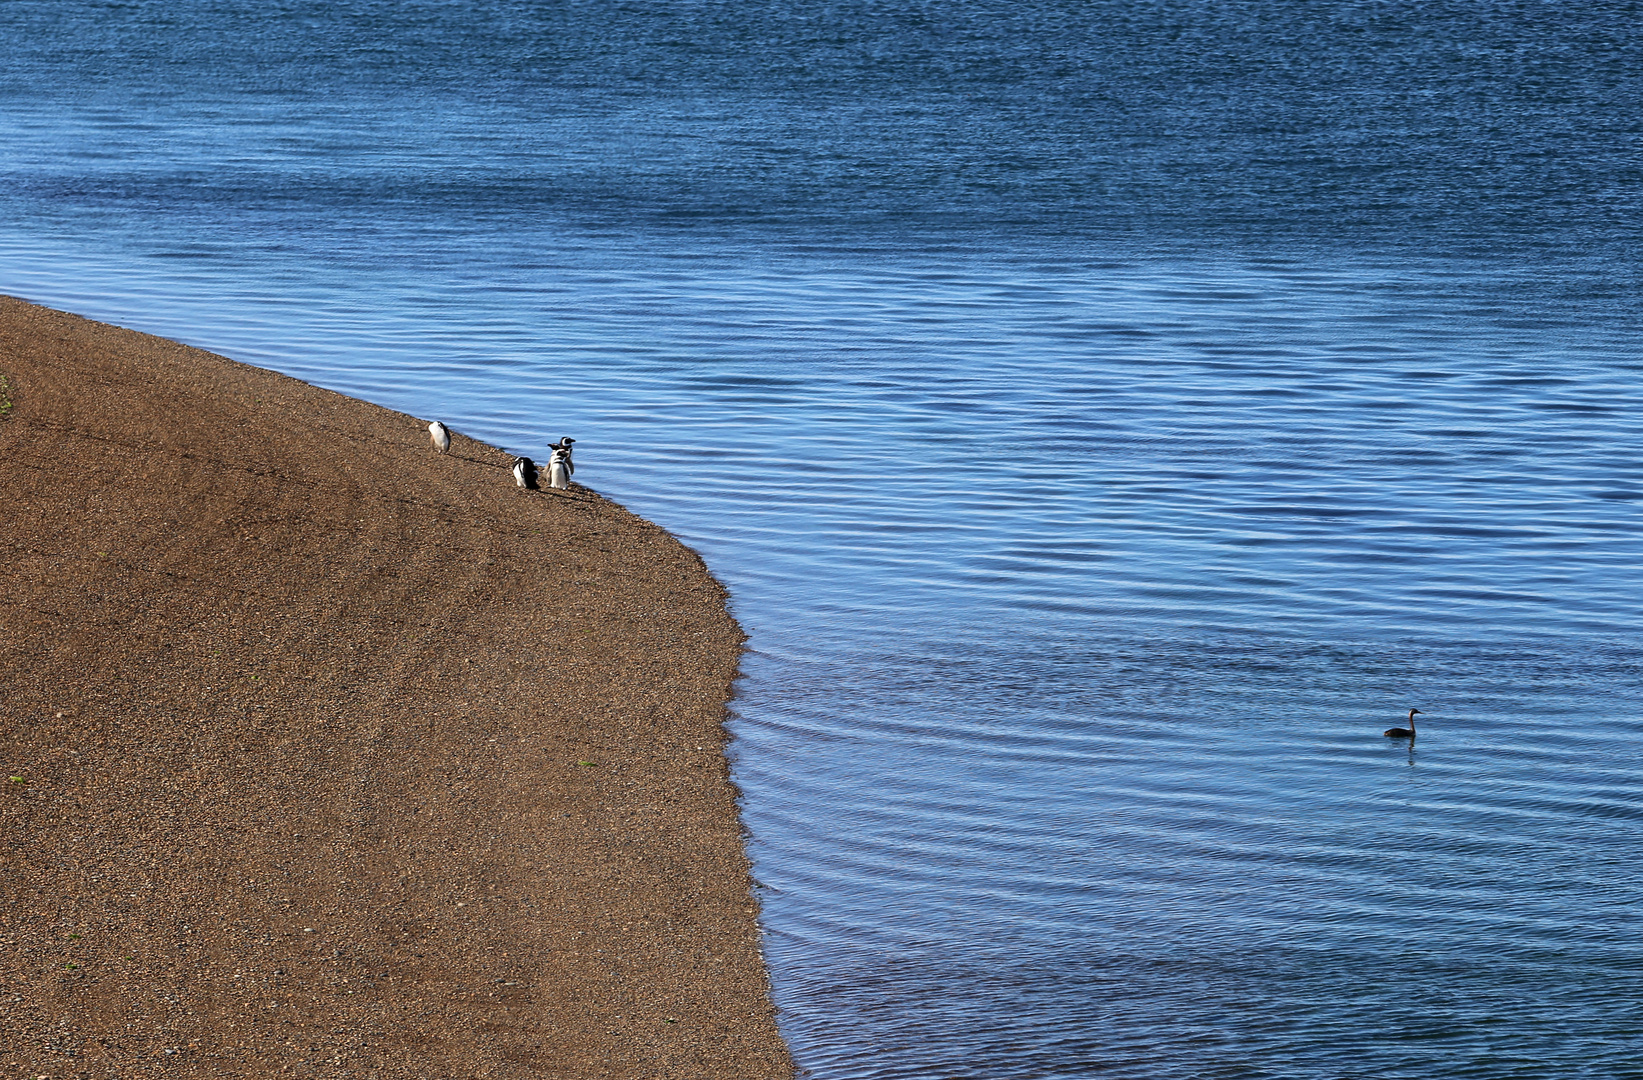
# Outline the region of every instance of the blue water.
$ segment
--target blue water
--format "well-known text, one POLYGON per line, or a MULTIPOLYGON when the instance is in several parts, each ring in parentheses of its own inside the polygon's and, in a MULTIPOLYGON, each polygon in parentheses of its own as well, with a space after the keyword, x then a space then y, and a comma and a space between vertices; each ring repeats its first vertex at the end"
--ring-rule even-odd
POLYGON ((817 1078, 1606 1078, 1643 1076, 1643 708, 1643 475, 1634 435, 1643 393, 1638 269, 1643 248, 1643 31, 1630 4, 1507 3, 693 2, 8 2, 0 7, 0 291, 176 338, 431 419, 520 453, 574 435, 581 480, 668 527, 705 554, 753 638, 731 727, 782 1030, 817 1078), (1420 707, 1416 747, 1379 735, 1420 707))

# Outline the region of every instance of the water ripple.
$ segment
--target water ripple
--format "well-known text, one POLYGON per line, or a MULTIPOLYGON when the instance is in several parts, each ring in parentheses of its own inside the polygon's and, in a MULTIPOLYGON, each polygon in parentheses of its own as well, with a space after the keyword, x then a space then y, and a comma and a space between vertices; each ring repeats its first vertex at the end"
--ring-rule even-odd
POLYGON ((1216 5, 1161 14, 1148 5, 878 5, 617 6, 418 4, 391 21, 366 4, 284 5, 244 20, 234 6, 176 0, 159 28, 148 1, 92 8, 15 1, 0 16, 9 66, 0 86, 0 290, 180 339, 366 398, 534 457, 561 434, 578 438, 578 478, 664 524, 704 553, 752 636, 732 729, 783 1030, 811 1074, 831 1078, 1598 1078, 1636 1072, 1643 797, 1643 554, 1635 508, 1643 483, 1631 421, 1641 408, 1631 151, 1633 15, 1612 5, 1216 5), (1424 711, 1415 745, 1380 735, 1412 706, 1424 711))

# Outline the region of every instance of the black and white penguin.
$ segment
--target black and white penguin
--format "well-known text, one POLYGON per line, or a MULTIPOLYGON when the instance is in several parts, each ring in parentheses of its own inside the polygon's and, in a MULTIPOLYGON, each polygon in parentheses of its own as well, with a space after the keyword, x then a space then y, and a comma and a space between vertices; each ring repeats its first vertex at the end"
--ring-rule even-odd
POLYGON ((441 422, 436 420, 430 423, 428 427, 432 446, 441 454, 448 453, 450 445, 450 434, 448 428, 441 422))
POLYGON ((513 475, 517 486, 534 490, 538 489, 538 476, 535 464, 530 458, 521 456, 516 459, 513 468, 513 475))
POLYGON ((557 451, 563 451, 567 476, 574 475, 574 464, 572 458, 572 444, 576 441, 569 437, 562 437, 558 442, 550 445, 550 450, 557 451))
POLYGON ((570 451, 565 448, 554 448, 551 454, 548 471, 549 479, 549 487, 555 489, 567 489, 570 473, 570 451))

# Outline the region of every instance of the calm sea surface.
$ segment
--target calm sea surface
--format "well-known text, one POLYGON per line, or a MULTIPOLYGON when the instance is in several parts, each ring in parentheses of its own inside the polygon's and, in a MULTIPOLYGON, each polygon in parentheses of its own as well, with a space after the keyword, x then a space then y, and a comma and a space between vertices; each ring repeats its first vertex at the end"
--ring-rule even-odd
POLYGON ((1643 1076, 1643 588, 1639 256, 1643 251, 1643 26, 1632 3, 1416 2, 626 2, 8 1, 0 6, 0 291, 187 341, 414 414, 535 457, 562 434, 578 438, 579 478, 675 531, 726 581, 752 640, 732 729, 783 1028, 801 1064, 821 1078, 1607 1078, 1643 1076), (1380 736, 1412 706, 1423 710, 1417 747, 1380 736))

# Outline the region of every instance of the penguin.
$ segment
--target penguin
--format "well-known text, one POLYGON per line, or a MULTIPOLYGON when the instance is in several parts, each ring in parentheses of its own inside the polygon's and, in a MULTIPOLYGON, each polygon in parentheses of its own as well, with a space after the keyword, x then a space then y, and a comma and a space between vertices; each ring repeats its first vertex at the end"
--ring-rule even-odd
POLYGON ((513 475, 517 486, 533 490, 538 490, 537 473, 536 467, 530 458, 521 456, 516 459, 513 468, 513 475))
POLYGON ((448 453, 450 445, 450 431, 442 422, 435 420, 428 425, 431 443, 435 450, 441 454, 448 453))
POLYGON ((567 489, 570 472, 570 451, 565 448, 556 448, 552 451, 549 466, 549 487, 555 489, 567 489))
POLYGON ((569 437, 562 437, 558 442, 550 445, 550 450, 563 451, 567 477, 574 474, 574 464, 572 458, 572 444, 576 441, 569 437))

